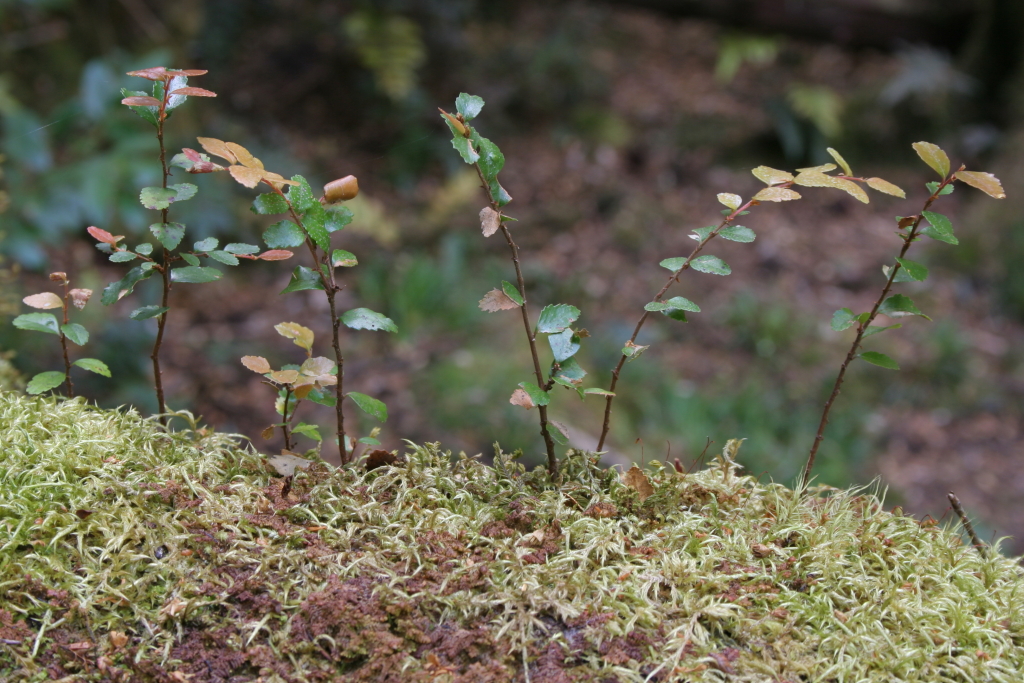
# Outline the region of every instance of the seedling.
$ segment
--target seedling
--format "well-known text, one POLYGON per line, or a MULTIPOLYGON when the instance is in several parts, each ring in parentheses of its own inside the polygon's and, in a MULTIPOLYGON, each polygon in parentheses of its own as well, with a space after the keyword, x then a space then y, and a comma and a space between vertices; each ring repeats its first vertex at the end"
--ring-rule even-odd
MULTIPOLYGON (((941 181, 926 183, 930 193, 920 213, 910 216, 896 216, 898 234, 902 242, 902 247, 893 264, 882 268, 886 281, 879 297, 869 311, 857 314, 848 308, 842 308, 833 315, 831 326, 837 332, 856 326, 856 335, 841 366, 831 393, 825 404, 816 435, 801 477, 801 486, 807 485, 828 420, 829 414, 840 391, 847 369, 852 361, 858 358, 881 367, 895 370, 899 369, 897 362, 885 354, 874 351, 860 351, 863 340, 873 335, 901 327, 900 323, 884 326, 870 325, 880 313, 892 319, 917 316, 930 320, 905 294, 889 294, 894 284, 915 281, 925 281, 929 270, 923 265, 905 258, 910 246, 923 235, 948 244, 958 245, 951 222, 946 216, 929 210, 938 197, 949 194, 954 190, 953 181, 958 180, 976 188, 995 198, 1006 198, 999 179, 986 172, 967 171, 963 165, 952 174, 949 158, 941 148, 929 142, 918 142, 913 144, 914 149, 924 162, 939 174, 941 181)), ((842 177, 846 181, 858 180, 882 191, 890 191, 877 186, 878 179, 854 178, 848 164, 835 154, 847 175, 842 177)))
POLYGON ((122 90, 122 103, 155 128, 161 168, 161 187, 143 187, 139 201, 148 209, 160 212, 160 220, 149 227, 161 247, 159 253, 154 256, 154 246, 146 241, 132 248, 118 245, 125 238, 95 227, 88 228, 89 234, 98 241, 97 248, 108 255, 111 261, 119 263, 140 260, 141 264, 131 268, 122 279, 107 286, 102 293, 101 303, 109 305, 132 293, 135 285, 156 273, 160 275, 162 288, 160 304, 139 307, 128 316, 135 320, 157 319, 157 331, 151 355, 155 389, 161 423, 166 424, 166 405, 162 380, 160 357, 170 305, 169 298, 173 283, 204 283, 219 280, 223 273, 216 268, 201 265, 200 257, 229 266, 239 265, 239 258, 270 260, 288 258, 293 254, 283 251, 273 251, 260 254, 257 246, 245 244, 229 244, 220 249, 218 239, 210 237, 195 243, 192 252, 176 252, 184 238, 186 225, 169 221, 169 208, 173 203, 189 200, 199 189, 191 183, 168 184, 172 166, 180 166, 191 172, 205 172, 204 168, 216 166, 208 161, 173 158, 168 164, 164 139, 165 121, 190 97, 216 97, 215 93, 205 89, 187 86, 188 78, 205 74, 206 70, 170 70, 163 67, 154 67, 127 74, 153 81, 152 92, 122 90), (171 268, 181 261, 186 265, 171 268))
POLYGON ((521 382, 510 398, 510 403, 528 409, 538 407, 541 435, 546 446, 548 472, 553 480, 558 474, 558 464, 554 449, 554 438, 566 444, 566 431, 548 419, 547 407, 550 401, 550 392, 556 384, 575 390, 581 398, 588 394, 610 395, 608 391, 598 388, 582 388, 582 382, 586 374, 574 357, 580 349, 582 339, 589 336, 585 330, 572 328, 582 312, 570 304, 551 304, 543 308, 534 327, 531 322, 519 251, 507 223, 517 220, 504 214, 502 210, 512 199, 496 178, 504 165, 505 159, 497 145, 481 135, 468 123, 478 116, 485 104, 482 98, 461 92, 456 101, 456 115, 439 110, 453 135, 452 145, 465 162, 475 167, 488 203, 480 212, 481 229, 484 237, 489 237, 500 230, 507 243, 516 275, 517 285, 503 280, 500 287, 486 294, 480 302, 480 309, 490 312, 519 308, 531 354, 536 382, 521 382), (553 354, 553 360, 546 381, 537 348, 536 338, 538 333, 546 334, 553 354), (549 424, 555 427, 555 432, 549 431, 549 424))
POLYGON ((72 307, 82 311, 92 295, 92 289, 70 289, 70 283, 65 272, 50 273, 49 279, 63 287, 63 296, 50 292, 42 292, 24 297, 23 302, 33 308, 45 310, 61 308, 62 314, 62 323, 52 313, 32 313, 20 315, 12 321, 15 326, 21 329, 59 335, 63 355, 65 371, 48 371, 37 374, 29 382, 25 390, 30 394, 38 394, 56 388, 62 384, 67 384, 67 396, 72 399, 75 395, 71 372, 72 365, 106 377, 112 376, 108 366, 101 361, 91 358, 81 358, 73 362, 70 359, 68 341, 82 347, 89 341, 89 333, 82 325, 70 322, 69 315, 72 307))

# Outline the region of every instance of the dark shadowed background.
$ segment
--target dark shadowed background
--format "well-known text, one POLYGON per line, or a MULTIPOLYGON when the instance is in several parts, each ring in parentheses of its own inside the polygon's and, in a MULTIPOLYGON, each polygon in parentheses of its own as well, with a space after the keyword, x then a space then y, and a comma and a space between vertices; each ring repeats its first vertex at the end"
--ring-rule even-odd
MULTIPOLYGON (((477 300, 512 274, 504 243, 479 235, 479 182, 454 151, 438 112, 464 90, 487 100, 477 127, 507 155, 503 173, 533 304, 573 303, 591 334, 579 358, 596 386, 605 385, 623 342, 666 276, 658 261, 690 252, 689 230, 717 221, 719 191, 750 196, 761 185, 748 171, 759 164, 788 169, 830 161, 824 148, 838 147, 859 175, 881 176, 909 190, 907 201, 873 193, 870 206, 835 191, 807 190, 799 203, 760 206, 743 222, 759 234, 752 245, 715 241, 708 250, 733 266, 729 278, 689 272, 672 291, 702 306, 688 323, 652 319, 640 339, 652 348, 625 367, 615 408, 609 463, 678 457, 686 463, 734 438, 746 438, 739 459, 753 472, 791 483, 807 454, 822 405, 853 332, 835 333, 827 325, 834 309, 869 307, 883 283, 880 267, 899 249, 892 217, 918 211, 933 175, 909 147, 919 139, 943 145, 955 162, 1000 176, 1009 198, 998 202, 962 185, 938 209, 952 217, 961 246, 924 241, 913 252, 933 272, 928 282, 903 287, 935 321, 915 319, 869 343, 899 360, 901 371, 854 365, 819 455, 818 480, 838 486, 882 476, 891 503, 937 517, 947 513, 946 491, 953 487, 988 536, 1016 535, 1011 548, 1024 552, 1023 394, 1024 390, 1024 54, 1024 6, 1016 0, 678 0, 565 2, 446 0, 323 3, 310 0, 19 0, 0 0, 0 138, 2 146, 0 345, 24 375, 59 366, 57 345, 9 325, 24 295, 49 287, 45 273, 63 269, 80 285, 100 289, 123 272, 92 247, 87 225, 139 239, 152 220, 137 200, 139 187, 160 182, 152 129, 120 104, 120 89, 146 86, 124 72, 153 65, 210 70, 190 83, 219 92, 217 100, 191 99, 168 123, 168 148, 194 147, 197 134, 240 142, 284 176, 302 172, 315 185, 352 172, 363 190, 351 204, 358 218, 334 243, 357 254, 361 265, 347 272, 342 307, 368 306, 395 319, 400 333, 348 332, 347 386, 386 401, 392 414, 379 437, 389 449, 410 441, 441 441, 447 449, 489 453, 495 440, 538 464, 543 453, 534 415, 507 403, 515 384, 530 378, 529 356, 513 314, 480 312, 477 300)), ((266 453, 282 447, 258 436, 275 418, 271 391, 237 361, 244 354, 266 355, 275 366, 300 360, 302 352, 272 329, 289 320, 312 327, 325 354, 329 320, 317 291, 279 296, 294 263, 244 264, 217 284, 174 287, 165 370, 171 407, 194 410, 215 428, 247 434, 266 453)), ((131 309, 156 302, 155 280, 109 310, 91 302, 83 319, 94 335, 87 351, 111 365, 115 379, 80 378, 81 392, 108 407, 129 404, 153 410, 148 355, 156 323, 128 320, 131 309)), ((191 177, 201 192, 175 211, 190 237, 254 242, 270 221, 247 210, 253 194, 219 175, 191 177)), ((597 443, 602 402, 558 393, 550 409, 583 448, 597 443)), ((330 410, 303 404, 301 419, 330 427, 330 410)), ((353 411, 360 435, 375 425, 353 411)))

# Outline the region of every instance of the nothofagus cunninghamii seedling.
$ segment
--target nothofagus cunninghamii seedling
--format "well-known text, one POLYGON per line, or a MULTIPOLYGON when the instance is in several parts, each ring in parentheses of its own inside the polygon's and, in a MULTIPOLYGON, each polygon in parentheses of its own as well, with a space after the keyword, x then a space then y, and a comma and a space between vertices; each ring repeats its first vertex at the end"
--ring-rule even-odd
MULTIPOLYGON (((827 425, 830 411, 840 391, 848 365, 857 358, 887 369, 899 369, 897 362, 885 354, 874 351, 860 351, 861 344, 867 338, 876 334, 901 327, 900 323, 884 326, 870 325, 880 313, 892 319, 917 316, 930 320, 906 294, 889 294, 894 284, 913 281, 922 282, 928 277, 928 270, 925 266, 905 258, 910 246, 923 235, 954 246, 958 244, 951 222, 946 216, 929 210, 938 197, 949 194, 954 190, 953 182, 958 180, 974 187, 997 199, 1006 198, 999 180, 990 173, 965 170, 965 165, 952 174, 948 156, 939 146, 924 141, 913 144, 913 148, 924 162, 940 175, 941 180, 927 183, 929 194, 920 213, 910 216, 896 216, 898 234, 903 243, 901 249, 893 264, 881 268, 886 280, 880 295, 870 310, 857 314, 848 308, 842 308, 833 315, 830 327, 837 332, 856 326, 856 334, 849 350, 841 365, 831 393, 824 406, 819 425, 801 479, 801 487, 807 484, 827 425)), ((846 178, 864 182, 875 189, 890 191, 878 186, 878 179, 846 178)), ((847 176, 853 176, 849 166, 837 156, 847 176)))
POLYGON ((45 310, 61 308, 62 312, 62 322, 50 313, 33 313, 20 315, 12 321, 16 328, 59 335, 65 367, 64 371, 46 371, 33 376, 26 388, 28 394, 38 394, 55 388, 66 382, 68 398, 75 397, 71 371, 72 365, 106 377, 112 376, 106 363, 92 358, 82 358, 72 362, 69 355, 68 340, 81 347, 89 341, 89 333, 82 325, 70 322, 69 317, 71 307, 82 311, 92 295, 92 289, 70 289, 70 283, 65 272, 53 272, 48 279, 64 287, 63 297, 51 292, 42 292, 24 297, 23 302, 33 308, 45 310))

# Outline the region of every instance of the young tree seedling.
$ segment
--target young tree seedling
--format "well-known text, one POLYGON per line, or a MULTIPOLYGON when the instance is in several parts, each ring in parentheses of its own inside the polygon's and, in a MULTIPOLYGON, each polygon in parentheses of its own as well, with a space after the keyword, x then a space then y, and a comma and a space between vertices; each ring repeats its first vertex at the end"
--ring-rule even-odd
POLYGON ((70 322, 69 315, 72 307, 82 311, 92 295, 92 289, 70 289, 70 283, 65 272, 52 272, 48 278, 64 288, 63 296, 50 292, 43 292, 27 296, 23 299, 24 303, 33 308, 45 310, 61 308, 62 314, 62 323, 52 313, 33 313, 20 315, 13 320, 14 326, 22 329, 59 335, 65 367, 64 371, 46 371, 33 376, 26 388, 28 394, 37 394, 56 388, 62 384, 67 384, 67 396, 73 399, 75 395, 71 372, 72 365, 106 377, 112 376, 108 366, 101 361, 91 358, 81 358, 73 362, 70 359, 68 341, 82 347, 89 341, 89 333, 82 325, 70 322))
MULTIPOLYGON (((913 281, 922 282, 928 277, 928 268, 906 258, 910 246, 923 235, 948 244, 958 245, 951 222, 945 215, 928 211, 939 197, 953 192, 953 182, 958 180, 976 188, 995 198, 1006 198, 999 179, 986 172, 967 171, 963 165, 952 174, 949 158, 941 148, 929 142, 916 142, 913 147, 922 160, 940 175, 941 181, 926 183, 930 193, 920 213, 910 216, 897 216, 897 233, 902 241, 902 247, 894 263, 883 267, 886 281, 879 297, 869 311, 857 314, 847 307, 836 311, 831 322, 832 329, 838 332, 855 326, 856 334, 849 350, 841 365, 831 393, 824 406, 816 434, 801 479, 801 488, 807 485, 832 407, 840 391, 847 369, 853 360, 858 359, 888 369, 899 370, 897 362, 885 354, 874 351, 860 351, 863 341, 872 335, 901 327, 899 323, 886 326, 870 325, 880 313, 894 319, 912 316, 918 316, 930 320, 905 294, 889 294, 894 284, 913 281)), ((861 181, 878 190, 878 179, 854 178, 848 165, 837 156, 846 174, 845 179, 861 181)))

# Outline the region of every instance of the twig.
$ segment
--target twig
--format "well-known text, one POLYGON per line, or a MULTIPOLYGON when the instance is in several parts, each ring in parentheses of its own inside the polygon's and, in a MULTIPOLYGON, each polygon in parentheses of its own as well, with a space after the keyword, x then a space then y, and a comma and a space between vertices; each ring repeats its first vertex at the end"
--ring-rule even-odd
MULTIPOLYGON (((162 372, 160 362, 160 352, 163 340, 169 310, 165 310, 157 317, 158 329, 151 356, 154 373, 154 385, 157 396, 159 419, 162 426, 167 427, 166 406, 162 381, 162 372)), ((160 159, 162 170, 162 188, 167 190, 167 180, 170 174, 166 161, 166 152, 164 140, 164 125, 166 108, 168 103, 170 90, 170 82, 165 80, 162 100, 157 118, 157 136, 160 152, 160 159)), ((163 248, 163 263, 157 267, 162 277, 162 285, 161 308, 168 309, 169 293, 171 288, 170 271, 172 256, 167 248, 163 248)), ((161 211, 161 223, 166 225, 168 221, 168 208, 164 207, 161 211)))
POLYGON ((964 527, 967 531, 972 541, 972 543, 982 557, 987 559, 987 552, 986 547, 978 537, 957 496, 951 490, 948 494, 948 498, 954 510, 959 517, 964 527))
MULTIPOLYGON (((68 398, 74 398, 74 389, 71 374, 71 364, 69 358, 67 342, 67 338, 62 328, 59 333, 65 367, 65 377, 68 388, 68 398)), ((69 280, 64 276, 63 283, 64 288, 63 307, 63 325, 67 326, 69 322, 69 280)))

